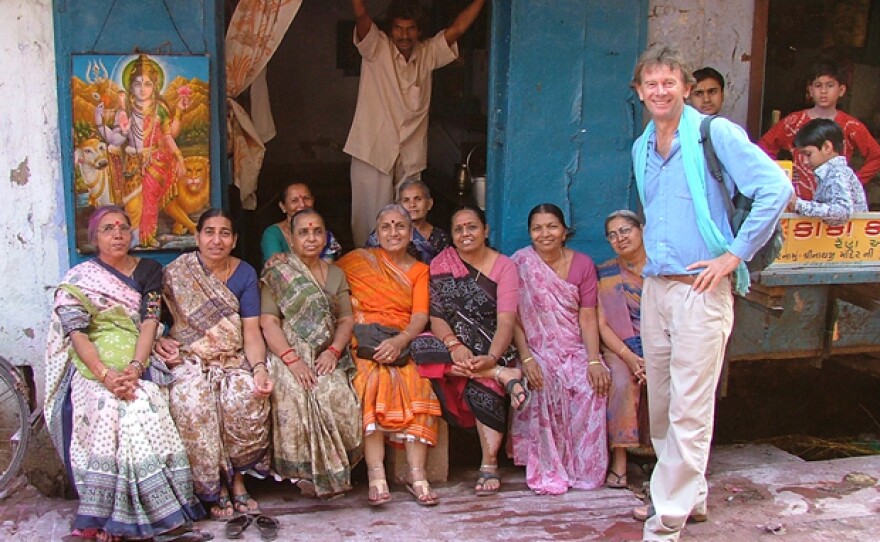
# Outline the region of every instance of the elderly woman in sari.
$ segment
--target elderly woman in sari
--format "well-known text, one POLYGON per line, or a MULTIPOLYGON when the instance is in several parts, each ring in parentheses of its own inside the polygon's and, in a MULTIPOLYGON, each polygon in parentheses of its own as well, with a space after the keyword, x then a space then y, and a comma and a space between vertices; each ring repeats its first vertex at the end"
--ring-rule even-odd
POLYGON ((396 443, 403 442, 409 467, 407 486, 419 505, 430 506, 438 504, 438 498, 427 481, 425 467, 428 446, 436 445, 440 406, 428 380, 421 378, 409 355, 408 348, 413 337, 423 331, 428 320, 428 267, 406 252, 412 236, 412 225, 408 211, 393 203, 378 213, 376 228, 380 247, 354 250, 342 258, 338 265, 345 273, 350 285, 355 324, 355 361, 357 369, 354 385, 363 406, 364 453, 368 468, 370 505, 382 505, 391 499, 384 471, 384 436, 396 443))
POLYGON ((356 371, 348 350, 353 328, 353 319, 348 285, 342 270, 320 259, 327 239, 323 218, 315 211, 306 207, 294 214, 290 224, 292 252, 277 256, 264 269, 262 276, 260 323, 270 351, 270 371, 274 385, 272 396, 272 466, 276 476, 296 481, 303 493, 325 498, 351 490, 350 474, 352 466, 360 459, 362 440, 361 409, 351 381, 356 371))
POLYGON ((243 478, 244 471, 265 477, 269 471, 269 396, 272 390, 272 382, 266 364, 266 350, 260 328, 260 297, 256 272, 250 265, 229 255, 237 240, 232 221, 224 211, 210 208, 198 220, 196 240, 199 251, 182 255, 168 265, 164 273, 163 297, 173 319, 170 335, 159 340, 156 350, 170 366, 175 377, 170 396, 171 413, 180 431, 192 467, 196 495, 210 506, 211 516, 217 519, 228 519, 235 512, 258 513, 258 504, 248 495, 243 478), (231 484, 232 504, 228 499, 231 484))
MULTIPOLYGON (((286 185, 279 196, 279 206, 285 217, 281 221, 266 228, 262 236, 260 245, 264 266, 274 254, 287 253, 292 249, 293 241, 293 235, 290 229, 290 220, 294 214, 304 209, 314 209, 315 199, 310 188, 305 182, 295 181, 286 185)), ((331 231, 325 229, 326 242, 320 256, 325 262, 333 262, 341 255, 342 249, 338 241, 331 231)))
POLYGON ((617 256, 598 266, 599 286, 599 329, 603 343, 604 357, 612 373, 612 383, 608 404, 608 435, 612 453, 606 484, 613 488, 627 488, 626 467, 626 449, 638 447, 642 444, 650 445, 650 436, 645 428, 639 428, 639 415, 641 392, 640 386, 645 383, 645 371, 640 334, 640 304, 642 284, 641 273, 647 258, 642 239, 642 223, 636 214, 628 210, 618 210, 605 219, 606 237, 617 256))
POLYGON ((526 482, 538 494, 562 494, 570 488, 591 489, 601 486, 607 466, 606 429, 606 396, 610 383, 610 372, 601 359, 597 314, 597 282, 595 265, 588 256, 564 247, 568 232, 562 211, 553 204, 542 204, 532 209, 527 219, 532 245, 515 253, 512 258, 518 267, 520 282, 519 326, 516 331, 516 344, 522 356, 523 368, 534 397, 529 405, 515 415, 511 432, 515 464, 526 465, 526 482))
MULTIPOLYGON (((427 221, 428 214, 433 206, 433 200, 428 185, 418 179, 409 179, 400 184, 398 191, 398 203, 408 211, 413 224, 413 238, 408 250, 410 254, 426 264, 430 264, 434 257, 450 245, 450 240, 446 232, 427 221)), ((367 240, 365 247, 379 247, 375 230, 367 240)))
POLYGON ((158 330, 160 313, 161 267, 155 260, 136 258, 128 253, 133 238, 129 218, 119 206, 98 207, 89 220, 88 235, 97 252, 96 258, 71 268, 56 291, 47 351, 46 370, 47 395, 44 410, 54 444, 67 467, 81 501, 73 525, 76 535, 103 540, 144 539, 186 529, 205 512, 193 494, 191 474, 184 447, 171 417, 165 395, 159 387, 168 383, 167 368, 163 374, 149 357, 158 330))
POLYGON ((431 321, 432 335, 418 337, 413 345, 413 352, 421 374, 431 380, 444 408, 445 418, 458 427, 477 429, 482 451, 480 474, 474 489, 479 496, 498 493, 501 483, 498 475, 497 454, 507 427, 507 404, 505 391, 511 394, 511 404, 516 408, 522 408, 528 396, 519 369, 510 367, 516 359, 516 352, 511 345, 518 301, 518 279, 515 267, 509 258, 489 248, 486 244, 488 229, 482 211, 474 207, 463 207, 454 213, 451 220, 453 244, 434 259, 430 265, 431 321))

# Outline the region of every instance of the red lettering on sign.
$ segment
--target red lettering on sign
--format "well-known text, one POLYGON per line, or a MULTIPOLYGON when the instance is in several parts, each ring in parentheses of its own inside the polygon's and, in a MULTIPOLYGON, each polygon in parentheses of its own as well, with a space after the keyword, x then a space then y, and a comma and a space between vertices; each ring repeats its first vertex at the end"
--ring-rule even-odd
POLYGON ((870 237, 874 237, 880 235, 880 220, 868 220, 865 225, 865 235, 870 237))
POLYGON ((813 222, 809 221, 799 221, 794 224, 793 233, 795 239, 806 239, 812 236, 819 231, 817 227, 814 232, 814 226, 813 222))

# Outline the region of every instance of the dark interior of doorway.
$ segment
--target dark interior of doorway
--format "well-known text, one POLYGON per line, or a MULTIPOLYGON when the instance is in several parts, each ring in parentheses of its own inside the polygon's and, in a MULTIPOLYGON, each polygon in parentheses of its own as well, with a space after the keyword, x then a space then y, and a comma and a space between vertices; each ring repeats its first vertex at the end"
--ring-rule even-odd
MULTIPOLYGON (((353 21, 350 0, 325 0, 321 2, 304 2, 268 67, 267 76, 272 110, 278 135, 266 144, 266 154, 259 180, 257 211, 232 210, 240 216, 239 255, 259 269, 261 262, 259 244, 263 229, 284 218, 278 206, 279 192, 292 180, 308 182, 315 196, 317 208, 346 251, 354 248, 350 230, 351 197, 349 175, 350 157, 342 152, 354 112, 357 97, 359 58, 351 40, 353 21)), ((460 195, 456 183, 456 164, 462 163, 471 149, 486 140, 487 116, 489 10, 488 6, 469 30, 459 41, 460 60, 435 72, 430 115, 428 168, 422 176, 431 189, 435 202, 429 218, 432 223, 447 230, 452 209, 469 199, 469 194, 460 195)), ((430 18, 426 35, 430 36, 448 25, 471 0, 423 1, 430 18)), ((389 0, 368 0, 367 5, 376 21, 380 20, 389 0)), ((227 0, 227 23, 231 17, 237 1, 227 0)), ((238 201, 237 194, 231 194, 230 201, 234 208, 238 201)), ((240 100, 247 109, 249 100, 246 93, 240 100)))
MULTIPOLYGON (((783 117, 789 113, 813 106, 806 93, 807 76, 811 66, 819 57, 830 57, 841 63, 848 73, 847 91, 839 103, 838 108, 860 119, 877 139, 880 134, 880 0, 770 0, 767 16, 767 35, 760 134, 771 128, 774 111, 783 117)), ((880 184, 876 178, 867 188, 872 210, 880 210, 880 184)), ((863 157, 856 155, 852 164, 857 170, 863 157)))

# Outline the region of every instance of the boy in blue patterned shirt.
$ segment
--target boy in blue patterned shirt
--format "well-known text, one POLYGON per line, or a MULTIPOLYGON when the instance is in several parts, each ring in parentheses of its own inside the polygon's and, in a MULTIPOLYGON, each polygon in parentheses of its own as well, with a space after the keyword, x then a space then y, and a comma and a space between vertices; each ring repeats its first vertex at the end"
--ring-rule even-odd
POLYGON ((801 215, 822 218, 827 224, 838 225, 847 222, 853 213, 867 212, 868 208, 863 187, 852 169, 848 166, 843 151, 843 130, 831 119, 817 118, 810 121, 797 132, 794 141, 795 147, 807 157, 817 179, 817 187, 812 200, 803 200, 793 195, 788 208, 801 215))

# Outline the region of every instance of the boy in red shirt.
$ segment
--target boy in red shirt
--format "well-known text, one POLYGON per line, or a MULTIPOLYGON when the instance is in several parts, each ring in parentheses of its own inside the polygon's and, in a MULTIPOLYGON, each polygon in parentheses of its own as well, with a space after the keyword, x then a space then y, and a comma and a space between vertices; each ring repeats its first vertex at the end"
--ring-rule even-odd
POLYGON ((808 122, 816 118, 823 118, 835 121, 842 128, 844 135, 843 153, 848 163, 852 161, 853 149, 857 149, 864 159, 863 165, 856 173, 863 186, 868 183, 880 169, 880 146, 860 120, 836 109, 837 102, 846 92, 844 72, 837 63, 829 60, 822 60, 813 66, 812 75, 807 85, 807 91, 815 106, 811 108, 795 112, 788 115, 770 129, 757 143, 771 158, 776 158, 780 151, 786 150, 792 153, 794 165, 793 182, 797 197, 804 200, 812 200, 816 185, 816 179, 808 159, 794 144, 795 135, 808 122))

